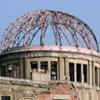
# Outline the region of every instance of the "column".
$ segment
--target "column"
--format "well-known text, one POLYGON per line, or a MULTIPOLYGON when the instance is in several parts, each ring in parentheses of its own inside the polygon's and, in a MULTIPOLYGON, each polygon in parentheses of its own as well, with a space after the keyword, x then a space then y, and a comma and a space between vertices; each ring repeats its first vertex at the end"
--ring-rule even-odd
POLYGON ((38 61, 38 72, 40 73, 41 72, 41 68, 40 61, 38 61))
POLYGON ((48 61, 48 79, 51 80, 51 70, 50 61, 48 61))
POLYGON ((59 81, 60 77, 60 57, 58 57, 57 69, 57 78, 59 81))
POLYGON ((25 79, 30 79, 30 63, 28 57, 26 57, 25 60, 25 79))
POLYGON ((94 61, 92 61, 92 85, 95 85, 95 70, 94 61))
POLYGON ((84 79, 83 68, 83 64, 81 64, 81 82, 84 83, 84 79))
POLYGON ((88 64, 87 70, 88 68, 87 73, 88 71, 87 76, 87 80, 88 84, 92 85, 92 80, 93 82, 92 75, 92 69, 93 71, 92 66, 92 60, 91 62, 89 59, 88 64))
POLYGON ((24 78, 24 69, 23 66, 24 68, 23 63, 23 59, 21 58, 19 62, 19 78, 24 78))
POLYGON ((60 79, 63 79, 64 77, 64 58, 60 57, 59 58, 59 65, 60 69, 59 67, 60 71, 60 79))
POLYGON ((65 62, 64 66, 65 65, 64 71, 65 69, 65 76, 68 77, 69 77, 69 67, 68 58, 64 58, 64 64, 65 62))

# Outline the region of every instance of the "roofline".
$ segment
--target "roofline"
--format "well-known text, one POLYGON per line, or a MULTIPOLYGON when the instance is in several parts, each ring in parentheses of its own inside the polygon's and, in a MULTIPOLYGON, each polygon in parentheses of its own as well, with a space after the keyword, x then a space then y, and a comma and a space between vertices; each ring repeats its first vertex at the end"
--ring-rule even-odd
POLYGON ((100 54, 97 52, 96 51, 85 48, 81 48, 73 46, 59 46, 48 45, 44 46, 25 46, 15 47, 4 50, 1 54, 1 55, 5 54, 14 53, 20 52, 33 51, 52 51, 50 52, 54 51, 67 52, 80 53, 85 54, 89 54, 93 55, 100 56, 100 54))

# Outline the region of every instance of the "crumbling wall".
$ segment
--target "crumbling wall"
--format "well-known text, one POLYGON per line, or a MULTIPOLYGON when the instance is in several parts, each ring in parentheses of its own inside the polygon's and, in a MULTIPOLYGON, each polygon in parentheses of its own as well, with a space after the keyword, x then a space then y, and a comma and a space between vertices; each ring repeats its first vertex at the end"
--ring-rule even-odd
POLYGON ((41 93, 39 96, 38 95, 36 100, 77 100, 75 94, 76 96, 75 91, 73 91, 71 87, 66 83, 61 83, 57 82, 59 83, 53 84, 51 85, 50 92, 45 92, 41 93))

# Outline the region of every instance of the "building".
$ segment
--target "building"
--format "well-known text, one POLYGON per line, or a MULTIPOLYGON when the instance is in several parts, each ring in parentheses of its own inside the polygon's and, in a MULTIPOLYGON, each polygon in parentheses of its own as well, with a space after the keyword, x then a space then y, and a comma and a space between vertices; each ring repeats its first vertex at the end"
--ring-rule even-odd
POLYGON ((1 44, 0 63, 0 100, 99 100, 100 96, 100 59, 99 48, 97 40, 95 35, 88 25, 76 17, 62 12, 57 11, 45 10, 41 10, 39 11, 31 12, 19 18, 11 24, 6 30, 2 38, 1 44))

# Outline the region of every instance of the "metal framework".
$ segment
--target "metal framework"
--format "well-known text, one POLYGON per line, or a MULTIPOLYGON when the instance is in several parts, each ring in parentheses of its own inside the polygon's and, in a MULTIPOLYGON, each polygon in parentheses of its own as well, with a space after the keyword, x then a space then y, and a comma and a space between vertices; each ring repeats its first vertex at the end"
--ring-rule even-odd
POLYGON ((59 45, 60 46, 64 45, 80 47, 85 48, 91 49, 96 51, 99 52, 99 49, 97 41, 95 36, 93 32, 88 25, 76 17, 72 15, 67 14, 62 12, 57 11, 45 10, 39 10, 41 11, 37 11, 29 13, 17 19, 17 20, 10 24, 10 25, 6 30, 2 38, 1 45, 1 52, 6 49, 7 49, 20 46, 27 46, 38 45, 43 46, 48 44, 48 42, 49 41, 50 42, 51 40, 51 45, 53 41, 55 45, 59 45), (40 40, 35 43, 34 40, 37 36, 38 39, 36 40, 40 40), (53 36, 54 40, 50 38, 53 36), (48 41, 46 41, 44 40, 47 39, 48 41), (46 37, 48 36, 49 38, 46 37), (48 33, 47 31, 48 29, 48 33), (52 32, 50 31, 52 30, 52 32), (51 30, 50 29, 51 27, 51 30))

